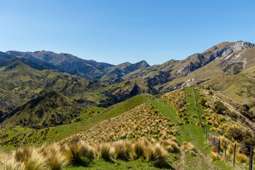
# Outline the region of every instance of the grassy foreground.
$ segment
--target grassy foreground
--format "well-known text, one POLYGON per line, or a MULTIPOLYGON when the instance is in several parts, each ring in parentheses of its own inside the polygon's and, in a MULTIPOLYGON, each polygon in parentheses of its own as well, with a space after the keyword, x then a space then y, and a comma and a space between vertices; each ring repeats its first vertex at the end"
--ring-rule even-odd
POLYGON ((114 170, 118 169, 125 170, 131 170, 129 169, 136 170, 157 170, 160 168, 152 167, 154 166, 142 160, 128 161, 130 162, 122 161, 116 161, 113 165, 113 163, 106 162, 102 160, 97 160, 99 161, 95 161, 91 166, 87 167, 78 166, 76 167, 68 167, 64 169, 67 170, 102 170, 106 170, 104 169, 110 170, 114 170))
MULTIPOLYGON (((152 133, 165 134, 160 131, 165 128, 170 128, 171 134, 175 136, 177 139, 171 138, 176 144, 178 150, 167 151, 168 153, 164 158, 170 167, 177 169, 221 169, 223 170, 234 169, 222 160, 212 161, 209 155, 210 153, 209 146, 207 142, 204 129, 201 125, 201 123, 206 123, 200 118, 203 111, 200 102, 200 98, 199 91, 192 88, 188 88, 183 91, 183 96, 179 98, 184 102, 182 109, 175 105, 164 98, 156 98, 149 95, 143 95, 135 97, 106 109, 94 107, 84 110, 81 115, 80 120, 74 123, 40 130, 34 130, 18 127, 7 132, 11 140, 7 143, 7 147, 14 146, 12 142, 21 140, 20 138, 24 139, 24 144, 29 145, 33 144, 38 146, 44 143, 48 144, 60 141, 76 133, 87 134, 88 130, 105 130, 104 124, 107 125, 108 120, 113 127, 113 128, 109 130, 114 130, 114 127, 119 127, 124 128, 124 133, 126 128, 130 130, 135 134, 136 138, 142 137, 153 138, 156 136, 151 135, 150 125, 146 125, 146 127, 140 126, 138 131, 129 127, 130 122, 128 118, 131 114, 142 116, 146 112, 148 122, 155 120, 160 121, 152 126, 156 127, 161 125, 162 126, 167 119, 169 127, 154 128, 157 132, 152 133), (154 114, 161 119, 154 119, 154 114), (148 116, 147 112, 151 112, 152 116, 148 116), (20 136, 19 133, 21 133, 25 132, 25 134, 20 136), (26 134, 32 132, 31 136, 26 134), (136 133, 139 131, 144 133, 136 133), (139 108, 142 110, 137 110, 139 108)), ((143 156, 135 158, 118 158, 117 154, 107 161, 102 157, 102 153, 100 150, 98 155, 97 153, 97 158, 92 160, 89 164, 85 165, 80 163, 71 163, 63 165, 63 168, 67 170, 92 169, 118 169, 122 170, 129 169, 158 169, 159 167, 154 165, 155 161, 155 157, 149 158, 149 159, 143 156)), ((95 139, 99 137, 102 133, 96 133, 92 133, 95 139)), ((156 135, 157 141, 160 141, 161 135, 156 135)), ((85 140, 91 136, 85 136, 85 140)), ((109 133, 103 133, 105 136, 109 133)), ((151 152, 155 154, 155 150, 151 152)), ((168 150, 166 147, 164 150, 168 150)), ((156 155, 160 155, 158 152, 156 155)), ((132 141, 132 139, 127 138, 132 141)))
POLYGON ((47 144, 59 141, 69 136, 88 129, 99 122, 104 120, 109 119, 133 108, 145 102, 149 101, 152 96, 148 95, 139 95, 141 96, 136 96, 131 99, 125 101, 106 109, 105 108, 93 107, 85 109, 81 112, 81 117, 80 115, 79 121, 69 124, 63 125, 59 125, 59 126, 36 130, 34 129, 17 126, 13 128, 1 129, 0 134, 0 144, 1 144, 0 148, 7 150, 13 149, 16 147, 27 145, 37 145, 39 146, 43 144, 47 144))

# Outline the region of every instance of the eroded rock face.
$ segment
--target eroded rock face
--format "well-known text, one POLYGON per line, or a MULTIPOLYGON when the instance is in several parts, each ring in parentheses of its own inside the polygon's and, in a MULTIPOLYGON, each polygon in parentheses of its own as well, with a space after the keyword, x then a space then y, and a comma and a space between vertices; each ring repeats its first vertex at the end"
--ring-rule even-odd
MULTIPOLYGON (((255 44, 250 43, 248 42, 239 41, 235 42, 228 42, 219 44, 211 48, 200 54, 194 54, 187 58, 186 61, 186 62, 181 69, 177 71, 177 74, 184 76, 198 69, 214 60, 218 58, 224 58, 224 60, 226 60, 230 59, 234 56, 235 56, 244 49, 251 48, 255 48, 255 44)), ((236 61, 235 64, 236 66, 236 61)))
POLYGON ((156 75, 153 77, 149 77, 147 81, 149 85, 154 86, 156 85, 165 83, 171 79, 171 76, 169 72, 166 72, 160 71, 158 75, 156 75))
POLYGON ((106 97, 108 97, 104 100, 100 101, 100 102, 99 106, 103 106, 104 107, 109 106, 116 103, 123 101, 131 97, 135 96, 144 92, 143 90, 138 84, 130 82, 126 82, 126 86, 122 88, 118 88, 114 89, 111 91, 106 91, 104 92, 106 97))
POLYGON ((228 53, 223 56, 224 57, 222 63, 221 61, 220 65, 223 71, 227 74, 236 74, 240 73, 243 69, 245 69, 247 65, 250 60, 251 59, 249 55, 246 55, 246 51, 247 51, 251 50, 255 48, 255 45, 251 43, 239 41, 233 44, 230 49, 231 53, 228 53))

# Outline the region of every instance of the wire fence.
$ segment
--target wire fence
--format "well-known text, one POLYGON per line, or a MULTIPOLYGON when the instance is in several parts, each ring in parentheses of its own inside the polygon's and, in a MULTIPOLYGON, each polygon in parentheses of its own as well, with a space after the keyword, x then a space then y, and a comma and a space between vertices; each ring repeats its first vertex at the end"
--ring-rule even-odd
MULTIPOLYGON (((237 159, 237 154, 240 154, 241 156, 245 156, 244 155, 248 157, 249 169, 250 170, 254 170, 254 146, 250 144, 249 145, 245 145, 246 148, 248 148, 248 153, 242 154, 240 152, 241 147, 240 144, 234 141, 231 141, 221 136, 212 133, 210 134, 209 132, 208 139, 209 144, 211 147, 213 152, 217 153, 219 156, 220 157, 227 161, 232 161, 232 164, 235 168, 237 159)), ((243 158, 238 158, 241 159, 243 158)))

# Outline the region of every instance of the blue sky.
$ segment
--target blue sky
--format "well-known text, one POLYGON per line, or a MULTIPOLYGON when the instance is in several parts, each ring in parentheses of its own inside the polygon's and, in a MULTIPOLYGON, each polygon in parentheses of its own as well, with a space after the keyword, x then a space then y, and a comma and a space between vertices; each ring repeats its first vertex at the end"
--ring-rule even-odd
POLYGON ((0 51, 15 50, 27 51, 46 50, 71 53, 85 59, 90 59, 117 64, 127 61, 134 62, 144 59, 151 64, 156 64, 164 62, 171 59, 181 59, 195 52, 200 52, 213 45, 222 41, 227 41, 242 40, 255 42, 255 0, 0 0, 0 51))

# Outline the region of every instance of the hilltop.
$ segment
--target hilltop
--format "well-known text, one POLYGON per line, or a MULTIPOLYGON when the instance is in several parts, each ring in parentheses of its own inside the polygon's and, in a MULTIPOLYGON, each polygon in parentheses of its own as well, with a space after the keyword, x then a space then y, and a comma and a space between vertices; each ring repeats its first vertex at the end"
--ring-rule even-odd
MULTIPOLYGON (((190 88, 186 88, 183 90, 167 93, 158 98, 149 95, 137 96, 106 109, 102 108, 90 108, 83 110, 80 116, 80 121, 73 123, 39 130, 15 128, 12 132, 4 131, 1 132, 1 139, 2 145, 29 145, 33 144, 42 145, 46 140, 49 144, 57 140, 57 145, 62 145, 75 142, 80 140, 92 146, 98 145, 104 143, 109 143, 117 141, 129 141, 134 142, 141 139, 147 139, 151 142, 162 142, 166 141, 170 142, 166 146, 171 145, 168 151, 167 161, 172 168, 176 169, 180 168, 187 169, 224 169, 235 169, 231 164, 233 152, 233 144, 236 143, 238 147, 236 165, 237 169, 246 167, 248 159, 247 142, 252 142, 254 131, 253 127, 247 122, 242 119, 242 113, 237 110, 231 110, 232 105, 226 102, 223 103, 223 110, 219 110, 217 105, 221 100, 215 97, 211 97, 210 93, 217 95, 214 91, 209 91, 204 89, 190 88), (219 151, 213 140, 220 140, 229 144, 227 146, 222 144, 219 151), (6 135, 10 137, 6 141, 6 135), (227 155, 222 154, 226 151, 227 155), (192 164, 196 161, 196 165, 192 164)), ((100 167, 105 168, 112 164, 97 159, 91 163, 92 167, 100 167)), ((134 162, 130 161, 130 165, 135 167, 144 166, 153 169, 152 165, 140 162, 141 160, 134 162)), ((123 169, 128 162, 120 162, 117 158, 113 161, 119 165, 115 166, 123 169)), ((76 165, 69 165, 68 169, 77 169, 76 165)))
POLYGON ((82 59, 70 54, 45 51, 26 52, 10 51, 0 53, 0 123, 1 127, 0 138, 0 151, 12 152, 9 157, 4 154, 0 154, 0 169, 2 160, 9 158, 21 169, 28 166, 29 160, 33 160, 33 153, 38 156, 39 163, 50 169, 54 169, 48 161, 52 159, 63 169, 95 168, 110 169, 114 165, 115 169, 140 169, 144 167, 148 169, 168 168, 176 169, 245 169, 248 165, 251 146, 255 146, 255 108, 254 101, 255 97, 254 78, 255 68, 255 45, 251 43, 242 41, 222 42, 200 53, 193 54, 182 60, 170 60, 162 64, 151 66, 145 61, 115 65, 82 59), (70 154, 70 150, 74 160, 57 156, 63 154, 70 154), (17 154, 27 154, 26 160, 17 160, 17 154), (139 152, 133 148, 141 147, 139 152), (22 150, 16 150, 19 146, 22 150))

